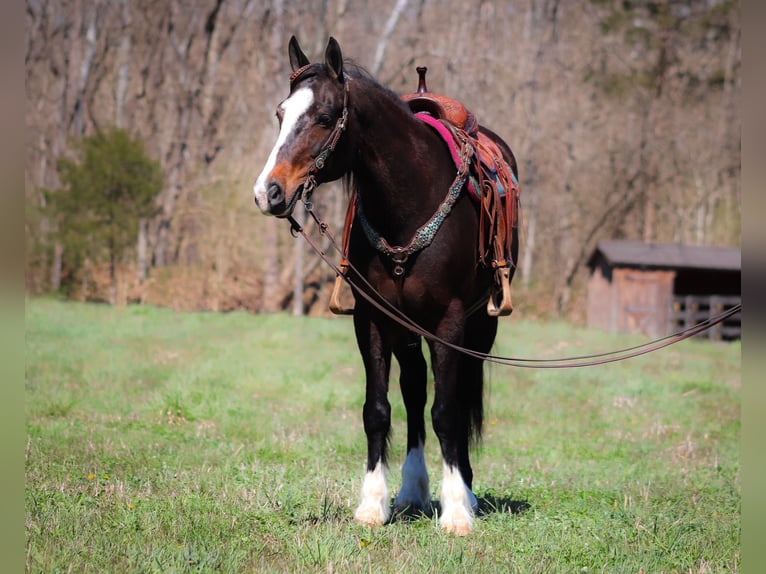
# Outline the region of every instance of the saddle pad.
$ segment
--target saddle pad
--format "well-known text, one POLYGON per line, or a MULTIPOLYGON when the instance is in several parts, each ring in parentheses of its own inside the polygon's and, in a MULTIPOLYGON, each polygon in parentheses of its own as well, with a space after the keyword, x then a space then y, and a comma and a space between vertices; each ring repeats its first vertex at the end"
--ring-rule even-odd
MULTIPOLYGON (((450 130, 439 120, 424 112, 414 114, 417 118, 436 130, 447 145, 456 167, 459 168, 460 164, 460 158, 458 146, 450 130)), ((484 178, 488 178, 492 180, 497 188, 501 197, 505 196, 506 190, 501 177, 499 176, 497 167, 494 162, 490 163, 482 155, 477 153, 477 157, 479 158, 484 178)), ((472 198, 477 201, 481 200, 481 195, 478 186, 476 175, 472 173, 468 180, 467 186, 472 198)), ((494 147, 494 143, 481 133, 478 133, 478 142, 483 148, 494 147)), ((513 183, 518 184, 516 178, 507 162, 505 165, 507 173, 509 173, 513 179, 513 183)), ((476 144, 476 139, 471 138, 472 142, 476 144)), ((498 150, 497 157, 501 156, 498 150)))

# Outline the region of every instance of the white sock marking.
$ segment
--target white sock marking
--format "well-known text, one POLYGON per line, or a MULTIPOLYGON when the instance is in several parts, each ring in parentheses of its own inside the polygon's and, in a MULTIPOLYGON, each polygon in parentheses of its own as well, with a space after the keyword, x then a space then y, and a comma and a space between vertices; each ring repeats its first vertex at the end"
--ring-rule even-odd
POLYGON ((299 89, 287 98, 281 105, 284 112, 278 138, 262 171, 255 182, 254 189, 255 200, 259 208, 263 211, 268 209, 267 190, 268 178, 275 166, 279 152, 293 131, 298 120, 308 110, 314 99, 312 90, 306 86, 299 89))
POLYGON ((474 509, 478 506, 477 498, 465 484, 457 467, 451 467, 445 464, 440 498, 442 511, 439 521, 440 525, 445 531, 462 536, 468 534, 473 528, 474 509))
POLYGON ((362 497, 361 502, 356 511, 354 517, 356 521, 366 525, 373 526, 384 524, 390 516, 389 497, 386 481, 386 467, 379 461, 374 470, 366 472, 362 487, 362 497))
POLYGON ((420 508, 427 508, 430 502, 429 480, 424 457, 424 445, 421 443, 418 447, 413 449, 408 452, 401 471, 402 475, 402 485, 395 501, 395 506, 403 507, 408 505, 420 508))

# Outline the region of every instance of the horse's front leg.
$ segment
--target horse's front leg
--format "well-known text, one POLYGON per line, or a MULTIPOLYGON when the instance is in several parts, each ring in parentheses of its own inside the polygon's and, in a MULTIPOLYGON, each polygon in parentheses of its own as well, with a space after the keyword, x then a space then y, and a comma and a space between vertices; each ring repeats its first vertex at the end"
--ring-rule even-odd
POLYGON ((363 410, 363 423, 367 439, 368 453, 366 471, 362 486, 361 501, 355 512, 354 517, 356 521, 369 526, 383 525, 390 517, 389 495, 386 480, 387 464, 387 444, 390 428, 390 404, 387 397, 391 355, 391 347, 384 339, 378 327, 357 307, 354 316, 355 333, 364 365, 366 378, 366 397, 363 410))
POLYGON ((394 347, 394 354, 401 368, 400 385, 407 414, 407 455, 401 471, 402 477, 402 486, 395 500, 394 507, 396 512, 424 510, 430 505, 430 497, 429 480, 424 457, 425 431, 424 411, 427 400, 427 366, 422 350, 420 337, 412 334, 401 338, 394 347))

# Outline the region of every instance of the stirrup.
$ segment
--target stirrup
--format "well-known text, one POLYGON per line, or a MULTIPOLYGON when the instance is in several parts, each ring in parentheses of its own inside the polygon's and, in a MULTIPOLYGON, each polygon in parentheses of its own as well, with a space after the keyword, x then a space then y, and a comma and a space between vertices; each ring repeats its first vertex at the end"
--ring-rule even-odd
MULTIPOLYGON (((329 303, 329 309, 333 314, 340 315, 352 315, 354 311, 354 306, 349 307, 342 304, 340 293, 346 283, 344 279, 347 269, 347 265, 340 264, 340 269, 343 276, 337 274, 335 280, 329 303)), ((346 285, 346 289, 350 290, 350 288, 346 285)))
POLYGON ((511 314, 513 309, 511 297, 510 280, 510 267, 503 267, 496 270, 499 278, 502 289, 502 294, 499 306, 496 301, 499 291, 496 286, 492 288, 487 305, 487 314, 494 317, 501 316, 506 316, 511 314))

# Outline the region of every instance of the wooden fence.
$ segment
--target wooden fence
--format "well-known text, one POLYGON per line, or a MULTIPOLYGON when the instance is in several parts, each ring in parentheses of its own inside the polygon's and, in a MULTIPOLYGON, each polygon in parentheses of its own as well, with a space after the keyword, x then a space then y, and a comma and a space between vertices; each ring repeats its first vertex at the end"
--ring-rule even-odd
MULTIPOLYGON (((669 321, 669 332, 671 333, 690 328, 730 309, 741 302, 741 296, 732 296, 710 295, 704 296, 696 295, 674 296, 669 321)), ((741 339, 741 311, 729 317, 724 321, 715 325, 699 336, 706 336, 712 340, 721 340, 728 341, 741 339)))

